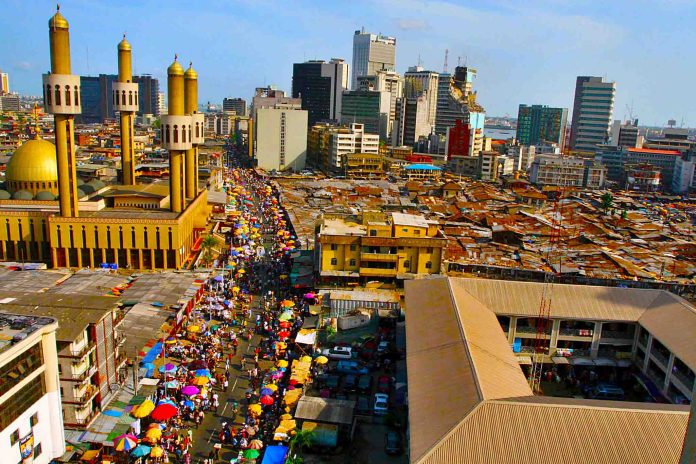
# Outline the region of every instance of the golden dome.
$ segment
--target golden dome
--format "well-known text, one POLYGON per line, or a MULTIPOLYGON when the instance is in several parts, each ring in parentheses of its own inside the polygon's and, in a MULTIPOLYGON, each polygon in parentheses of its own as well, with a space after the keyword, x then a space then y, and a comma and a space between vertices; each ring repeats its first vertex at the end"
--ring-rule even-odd
POLYGON ((189 67, 184 74, 185 79, 190 79, 197 80, 198 74, 197 76, 197 72, 193 69, 192 64, 190 61, 189 67))
POLYGON ((15 151, 6 167, 6 182, 56 182, 58 178, 56 154, 56 150, 55 145, 47 141, 40 139, 35 139, 26 142, 15 151))
POLYGON ((167 70, 169 76, 175 76, 182 75, 184 74, 184 70, 180 64, 177 60, 177 56, 175 54, 175 61, 171 64, 167 70))
POLYGON ((64 16, 60 12, 60 5, 58 5, 56 14, 49 20, 49 28, 58 29, 69 29, 69 25, 67 21, 64 16))
POLYGON ((122 40, 118 45, 118 50, 121 51, 131 51, 132 49, 130 44, 126 39, 125 33, 122 40))

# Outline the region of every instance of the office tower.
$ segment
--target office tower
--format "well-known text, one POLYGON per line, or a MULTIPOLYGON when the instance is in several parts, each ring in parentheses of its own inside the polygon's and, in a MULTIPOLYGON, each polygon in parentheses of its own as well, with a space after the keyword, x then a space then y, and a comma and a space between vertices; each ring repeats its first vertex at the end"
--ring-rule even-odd
POLYGON ((329 63, 319 60, 313 60, 303 63, 295 63, 293 67, 292 90, 292 97, 301 99, 302 109, 308 111, 308 122, 311 127, 318 122, 338 120, 341 112, 342 92, 348 89, 348 65, 341 59, 332 58, 329 63))
POLYGON ((305 168, 307 148, 307 129, 308 112, 301 109, 284 108, 280 107, 274 108, 255 108, 257 116, 255 120, 256 136, 256 156, 258 167, 269 171, 273 170, 282 171, 288 169, 298 171, 305 168))
POLYGON ((134 115, 138 108, 139 86, 132 82, 132 64, 131 47, 124 35, 123 39, 118 45, 118 80, 113 83, 113 96, 112 101, 115 110, 119 111, 120 121, 121 149, 121 178, 123 185, 135 185, 135 168, 134 127, 134 115))
POLYGON ((355 31, 353 41, 353 54, 352 89, 356 90, 358 86, 358 77, 368 75, 373 75, 379 70, 395 71, 395 60, 396 38, 367 33, 363 30, 361 31, 355 31))
MULTIPOLYGON (((114 107, 114 100, 112 96, 113 84, 119 80, 117 75, 107 74, 101 74, 97 76, 80 76, 80 83, 84 90, 82 97, 82 113, 75 118, 82 124, 101 123, 106 119, 114 119, 117 111, 114 107)), ((140 76, 131 76, 131 82, 137 84, 139 98, 136 113, 140 115, 149 114, 157 116, 161 114, 158 103, 159 87, 159 80, 148 75, 140 76)))
POLYGON ((615 120, 611 125, 609 137, 609 145, 614 146, 618 146, 630 148, 634 148, 642 146, 642 138, 639 134, 638 121, 636 118, 635 120, 622 122, 621 120, 615 120))
POLYGON ((8 73, 5 73, 0 70, 0 95, 6 94, 10 92, 9 85, 9 77, 8 73))
POLYGON ((419 66, 409 67, 408 71, 404 74, 404 96, 407 98, 415 98, 424 93, 427 95, 429 112, 428 117, 428 123, 434 127, 436 123, 436 118, 438 95, 438 90, 439 74, 435 72, 425 70, 419 66))
POLYGON ((157 95, 157 110, 159 115, 166 115, 167 113, 167 106, 164 92, 158 92, 157 95))
POLYGON ((302 104, 301 99, 286 96, 285 92, 272 86, 256 88, 254 97, 252 99, 252 116, 255 120, 257 116, 257 110, 263 108, 279 108, 302 109, 302 104))
POLYGON ((594 154, 598 145, 607 143, 609 130, 612 121, 614 101, 616 86, 615 82, 604 82, 603 77, 577 76, 571 128, 570 149, 574 152, 585 154, 594 154))
POLYGON ((454 126, 456 120, 460 119, 465 123, 469 123, 470 117, 470 112, 484 112, 484 110, 480 105, 476 103, 475 93, 472 89, 473 80, 476 76, 476 70, 468 67, 459 66, 455 68, 455 74, 444 73, 439 75, 438 82, 437 108, 436 113, 435 130, 436 134, 445 136, 447 132, 447 128, 454 126))
POLYGON ((247 116, 247 105, 245 100, 241 98, 224 98, 222 105, 222 112, 229 112, 234 111, 236 115, 241 116, 247 116))
POLYGON ((383 91, 352 91, 343 91, 340 123, 343 125, 348 125, 352 123, 359 123, 364 125, 365 132, 373 134, 379 134, 380 140, 386 141, 389 124, 389 120, 391 96, 389 92, 383 91))
POLYGON ((21 100, 19 94, 8 94, 0 95, 0 111, 11 112, 16 112, 20 111, 21 107, 21 100))
POLYGON ((151 114, 155 116, 160 116, 159 96, 160 92, 159 82, 157 78, 155 78, 148 74, 141 74, 143 75, 133 76, 133 82, 138 83, 140 95, 139 108, 138 112, 141 114, 151 114))
POLYGON ((544 105, 528 105, 522 104, 519 106, 516 138, 519 144, 528 146, 533 145, 549 144, 552 143, 557 145, 563 150, 567 120, 567 108, 555 108, 544 105))
POLYGON ((358 88, 353 90, 374 91, 385 91, 390 93, 390 106, 387 133, 387 139, 391 141, 392 139, 393 128, 396 115, 396 105, 397 99, 403 97, 403 91, 404 81, 399 73, 392 71, 383 71, 379 70, 375 75, 369 76, 360 76, 358 79, 358 88))
POLYGON ((432 131, 432 126, 429 119, 430 113, 430 100, 427 94, 424 92, 414 97, 403 97, 397 100, 397 104, 396 117, 394 127, 394 135, 392 139, 393 146, 413 146, 422 137, 427 137, 432 131))

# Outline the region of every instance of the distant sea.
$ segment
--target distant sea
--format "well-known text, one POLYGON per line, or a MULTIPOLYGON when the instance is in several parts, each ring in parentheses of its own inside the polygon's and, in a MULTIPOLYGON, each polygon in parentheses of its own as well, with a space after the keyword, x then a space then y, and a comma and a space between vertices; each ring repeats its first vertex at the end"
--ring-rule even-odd
POLYGON ((498 139, 505 140, 510 138, 514 138, 516 135, 516 129, 506 129, 492 128, 484 127, 484 137, 490 137, 494 139, 498 139))

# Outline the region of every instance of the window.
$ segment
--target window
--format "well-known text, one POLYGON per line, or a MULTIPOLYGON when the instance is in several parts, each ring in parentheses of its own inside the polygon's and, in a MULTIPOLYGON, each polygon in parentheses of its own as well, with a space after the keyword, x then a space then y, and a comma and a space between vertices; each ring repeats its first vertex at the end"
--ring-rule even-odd
POLYGON ((178 143, 178 125, 174 125, 173 128, 173 143, 178 143))
POLYGON ((350 259, 349 264, 351 266, 356 266, 356 260, 354 259, 350 259))
POLYGON ((41 455, 42 451, 41 443, 38 443, 34 448, 33 458, 35 459, 39 456, 41 455))
POLYGON ((46 103, 47 105, 51 105, 52 104, 51 101, 52 100, 51 96, 51 92, 50 85, 46 85, 46 103))
POLYGON ((410 261, 407 260, 403 262, 403 266, 406 268, 410 268, 410 261))
POLYGON ((377 231, 375 230, 370 230, 370 236, 375 237, 373 236, 377 236, 377 231))
POLYGON ((55 85, 55 104, 59 106, 61 105, 60 91, 60 87, 57 85, 55 85))
POLYGON ((426 250, 426 251, 428 254, 432 254, 433 253, 433 249, 432 247, 428 247, 426 250))
POLYGON ((350 245, 350 251, 355 251, 356 249, 356 245, 352 244, 354 245, 350 245))
POLYGON ((337 249, 337 245, 335 244, 331 244, 330 248, 332 251, 336 251, 337 249))
POLYGON ((331 265, 337 265, 337 258, 332 258, 331 261, 331 265))
POLYGON ((18 440, 19 442, 19 430, 15 430, 10 436, 10 440, 11 446, 15 446, 14 445, 18 440))
POLYGON ((415 229, 414 232, 415 235, 420 235, 421 231, 422 230, 415 229))
POLYGON ((426 261, 425 268, 427 269, 431 269, 432 267, 432 262, 428 261, 427 263, 426 261))
POLYGON ((34 413, 30 418, 30 424, 32 427, 36 426, 39 422, 38 412, 36 413, 34 413))

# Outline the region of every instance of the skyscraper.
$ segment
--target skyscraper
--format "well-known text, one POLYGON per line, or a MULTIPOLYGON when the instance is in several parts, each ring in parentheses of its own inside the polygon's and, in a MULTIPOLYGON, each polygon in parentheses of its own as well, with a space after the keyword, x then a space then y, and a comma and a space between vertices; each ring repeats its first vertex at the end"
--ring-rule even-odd
POLYGON ((303 63, 297 63, 293 64, 292 94, 293 98, 302 98, 302 109, 308 110, 308 123, 310 127, 320 121, 338 121, 341 111, 342 92, 348 89, 348 65, 341 59, 332 58, 329 63, 319 60, 313 60, 303 63))
POLYGON ((247 105, 245 100, 241 98, 223 98, 222 108, 223 112, 227 112, 234 111, 237 116, 247 116, 247 105))
POLYGON ((555 144, 562 150, 564 144, 568 110, 565 108, 555 108, 542 105, 531 105, 520 104, 518 114, 517 132, 516 137, 519 143, 527 146, 532 145, 555 144))
POLYGON ((412 98, 404 97, 397 100, 397 108, 392 141, 393 146, 413 146, 422 137, 426 137, 432 132, 432 125, 429 120, 430 110, 430 106, 429 97, 425 91, 412 98))
POLYGON ((371 134, 379 134, 381 140, 386 142, 390 108, 390 96, 389 92, 381 91, 344 91, 342 98, 342 108, 341 112, 340 123, 344 125, 348 125, 352 123, 360 123, 364 125, 365 132, 371 134))
POLYGON ((403 79, 399 73, 392 71, 377 71, 375 75, 371 76, 360 76, 358 79, 358 88, 354 90, 371 91, 378 91, 389 92, 390 96, 390 107, 388 124, 387 129, 387 137, 390 141, 393 136, 393 128, 396 115, 396 107, 397 99, 403 97, 403 87, 404 83, 403 79))
POLYGON ((5 73, 0 70, 0 95, 2 95, 10 92, 9 85, 9 74, 5 73))
POLYGON ((456 66, 454 76, 448 73, 440 74, 438 78, 437 97, 437 105, 435 127, 435 132, 439 135, 446 135, 448 128, 454 126, 457 119, 461 120, 465 123, 468 123, 470 118, 470 112, 484 112, 483 108, 475 102, 475 94, 472 90, 472 84, 477 72, 472 68, 461 66, 456 66))
MULTIPOLYGON (((86 93, 82 94, 82 104, 83 110, 81 115, 77 115, 76 119, 82 123, 100 123, 107 119, 115 119, 114 101, 111 95, 113 85, 118 79, 118 75, 108 74, 101 74, 97 76, 80 76, 80 82, 86 93)), ((157 116, 161 114, 158 104, 159 86, 158 79, 146 74, 139 76, 132 76, 132 82, 138 84, 139 97, 137 114, 151 114, 157 116)))
POLYGON ((363 30, 359 31, 355 31, 353 41, 353 54, 352 89, 355 90, 358 86, 358 76, 374 75, 379 70, 395 71, 395 62, 396 38, 368 33, 363 30))
POLYGON ((612 121, 614 101, 616 86, 615 82, 604 82, 602 77, 578 76, 576 82, 575 96, 573 109, 570 142, 570 149, 575 152, 591 154, 595 152, 597 145, 607 142, 609 130, 612 121))
POLYGON ((433 127, 435 126, 436 118, 438 95, 438 90, 439 74, 435 72, 425 70, 420 66, 409 67, 408 71, 404 75, 404 96, 407 98, 416 98, 425 93, 428 101, 428 123, 433 127))

